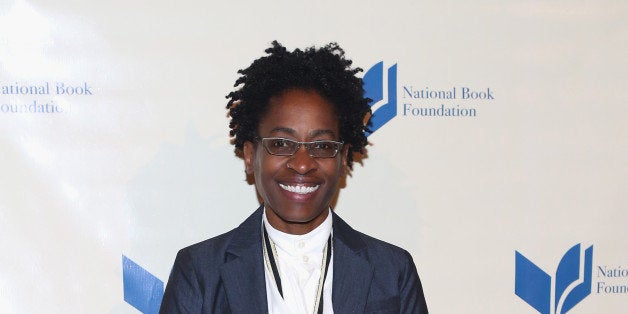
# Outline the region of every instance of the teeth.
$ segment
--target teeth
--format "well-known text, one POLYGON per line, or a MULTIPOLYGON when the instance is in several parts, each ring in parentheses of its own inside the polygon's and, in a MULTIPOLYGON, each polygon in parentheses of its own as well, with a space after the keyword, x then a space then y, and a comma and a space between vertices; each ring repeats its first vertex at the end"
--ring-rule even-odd
POLYGON ((281 188, 290 192, 296 193, 299 194, 306 194, 311 193, 317 190, 320 186, 321 185, 311 186, 313 187, 301 186, 292 186, 281 184, 279 184, 281 188))

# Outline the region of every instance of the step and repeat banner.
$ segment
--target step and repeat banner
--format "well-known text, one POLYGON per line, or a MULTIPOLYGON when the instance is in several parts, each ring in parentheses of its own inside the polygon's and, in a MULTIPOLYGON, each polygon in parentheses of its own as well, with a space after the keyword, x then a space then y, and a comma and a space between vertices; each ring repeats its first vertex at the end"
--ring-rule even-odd
POLYGON ((245 68, 276 40, 292 49, 338 42, 362 72, 375 114, 374 132, 369 136, 368 156, 356 165, 340 191, 334 210, 357 229, 409 250, 416 262, 431 313, 628 313, 628 91, 628 3, 621 1, 237 1, 146 1, 0 0, 0 303, 0 313, 156 313, 177 250, 234 228, 260 204, 229 141, 225 95, 231 91, 239 69, 245 68))

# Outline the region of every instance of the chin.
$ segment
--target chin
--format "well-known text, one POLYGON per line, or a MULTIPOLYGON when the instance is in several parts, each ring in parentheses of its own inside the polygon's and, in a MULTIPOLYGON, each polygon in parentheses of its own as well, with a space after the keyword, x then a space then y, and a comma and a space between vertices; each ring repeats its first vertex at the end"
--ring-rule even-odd
POLYGON ((298 209, 285 211, 282 213, 275 212, 275 214, 285 221, 291 223, 298 223, 305 224, 310 222, 314 220, 324 214, 327 209, 327 206, 323 209, 314 211, 308 210, 304 210, 308 213, 300 212, 302 213, 296 213, 293 211, 302 211, 298 209))

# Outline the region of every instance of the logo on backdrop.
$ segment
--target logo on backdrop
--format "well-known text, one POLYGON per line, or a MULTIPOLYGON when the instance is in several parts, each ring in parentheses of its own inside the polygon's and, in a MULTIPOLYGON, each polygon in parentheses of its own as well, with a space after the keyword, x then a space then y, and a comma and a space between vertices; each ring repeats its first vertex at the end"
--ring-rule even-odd
POLYGON ((571 309, 591 293, 592 279, 592 267, 593 245, 583 252, 579 243, 568 250, 560 260, 554 279, 548 274, 519 252, 515 250, 515 294, 542 314, 563 314, 571 309))
POLYGON ((452 85, 436 88, 423 85, 403 84, 398 85, 397 63, 385 69, 384 62, 380 61, 367 70, 363 78, 365 92, 365 96, 373 100, 370 105, 373 113, 371 120, 370 132, 367 132, 367 137, 398 116, 413 118, 474 118, 478 116, 480 105, 495 100, 495 92, 489 87, 476 88, 466 85, 452 85))
POLYGON ((0 81, 0 114, 59 114, 67 111, 67 100, 71 98, 75 99, 87 97, 94 95, 92 86, 86 82, 74 83, 53 81, 37 82, 14 82, 6 83, 0 81), (56 102, 61 99, 61 103, 56 102))
POLYGON ((122 256, 123 276, 123 288, 124 300, 129 304, 141 312, 147 314, 157 314, 164 294, 164 282, 136 263, 124 255, 122 256))
POLYGON ((380 61, 368 70, 363 77, 365 92, 365 97, 372 99, 371 106, 373 114, 371 120, 370 132, 366 134, 368 136, 380 128, 394 118, 397 114, 397 65, 395 64, 387 69, 386 76, 384 74, 384 70, 383 61, 380 61))

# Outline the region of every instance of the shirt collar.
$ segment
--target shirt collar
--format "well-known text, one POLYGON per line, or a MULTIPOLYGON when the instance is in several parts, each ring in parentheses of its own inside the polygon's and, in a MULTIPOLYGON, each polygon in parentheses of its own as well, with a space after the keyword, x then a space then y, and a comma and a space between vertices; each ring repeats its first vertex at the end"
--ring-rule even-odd
POLYGON ((263 218, 263 222, 267 230, 270 239, 274 242, 275 246, 291 255, 299 255, 310 252, 315 253, 320 253, 324 247, 332 231, 332 216, 331 209, 328 209, 328 215, 322 223, 313 230, 306 234, 300 235, 288 234, 274 228, 268 221, 266 214, 266 208, 264 208, 263 218))

